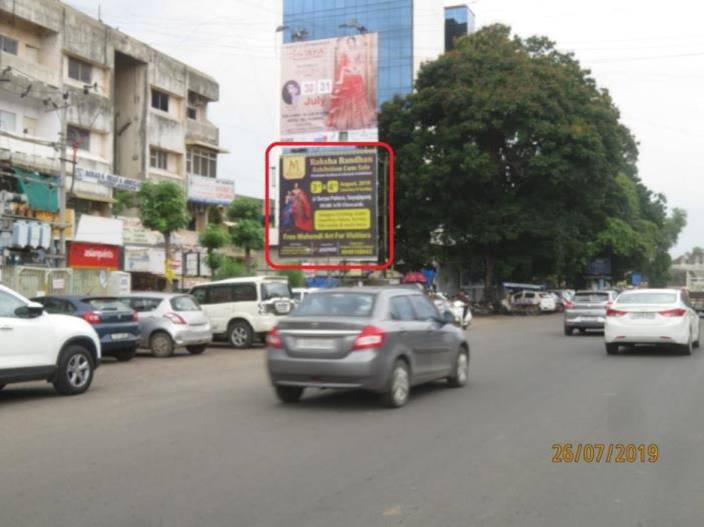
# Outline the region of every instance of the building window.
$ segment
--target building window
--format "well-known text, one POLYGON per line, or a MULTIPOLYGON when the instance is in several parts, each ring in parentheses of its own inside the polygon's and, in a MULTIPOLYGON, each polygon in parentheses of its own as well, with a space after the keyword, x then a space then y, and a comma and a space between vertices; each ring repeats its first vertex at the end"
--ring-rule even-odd
POLYGON ((187 173, 189 174, 213 178, 217 177, 217 152, 214 150, 198 147, 193 147, 188 149, 187 156, 187 173))
POLYGON ((18 41, 12 38, 0 34, 0 48, 2 51, 16 55, 18 54, 18 41))
POLYGON ((12 132, 16 131, 16 113, 0 110, 0 129, 4 131, 12 132))
POLYGON ((445 7, 445 51, 449 51, 455 48, 455 40, 468 34, 469 9, 467 6, 445 7))
POLYGON ((156 148, 152 147, 150 150, 150 167, 162 170, 168 170, 168 154, 166 151, 156 148))
POLYGON ((192 120, 197 120, 197 108, 192 106, 188 106, 187 109, 187 117, 192 120))
POLYGON ((161 110, 165 112, 169 112, 169 96, 168 94, 152 88, 152 100, 151 104, 153 108, 161 110))
POLYGON ((91 84, 92 80, 92 66, 88 63, 70 56, 68 59, 68 72, 69 78, 79 81, 85 84, 91 84))
POLYGON ((69 145, 84 151, 90 151, 90 130, 75 126, 69 125, 67 128, 67 137, 69 145))

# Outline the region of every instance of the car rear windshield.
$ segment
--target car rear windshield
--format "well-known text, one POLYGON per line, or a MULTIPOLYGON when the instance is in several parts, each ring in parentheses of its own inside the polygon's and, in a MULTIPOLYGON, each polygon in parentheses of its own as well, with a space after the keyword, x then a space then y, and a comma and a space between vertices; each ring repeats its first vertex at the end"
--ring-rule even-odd
POLYGON ((173 310, 177 312, 200 311, 201 309, 198 303, 193 297, 189 296, 180 296, 172 298, 170 302, 173 310))
POLYGON ((588 293, 577 293, 574 298, 574 302, 578 303, 585 302, 607 302, 609 299, 609 294, 606 292, 592 292, 588 293))
POLYGON ((354 317, 367 317, 371 316, 373 310, 375 299, 375 295, 367 293, 317 293, 312 295, 306 295, 301 303, 293 312, 291 316, 331 316, 354 317))
POLYGON ((670 292, 641 292, 637 293, 627 293, 623 294, 617 299, 617 303, 622 304, 651 304, 655 305, 662 304, 671 304, 676 302, 677 298, 676 293, 670 292))
POLYGON ((129 311, 131 308, 124 303, 114 298, 87 298, 82 300, 85 303, 91 306, 92 309, 99 311, 129 311))
POLYGON ((267 283, 262 283, 262 299, 267 300, 273 298, 277 298, 281 297, 286 298, 291 298, 291 292, 288 286, 285 282, 271 282, 267 283))

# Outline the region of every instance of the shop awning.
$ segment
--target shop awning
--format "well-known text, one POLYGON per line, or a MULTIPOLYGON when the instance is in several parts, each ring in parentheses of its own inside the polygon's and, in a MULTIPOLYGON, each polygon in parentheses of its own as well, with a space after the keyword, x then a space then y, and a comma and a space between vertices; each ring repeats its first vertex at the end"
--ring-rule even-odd
POLYGON ((109 197, 91 193, 79 191, 74 190, 71 194, 71 197, 84 200, 98 202, 111 203, 115 203, 114 199, 109 197))
POLYGON ((186 139, 185 144, 188 146, 197 146, 213 150, 221 154, 225 154, 230 153, 230 151, 219 146, 209 143, 202 141, 190 139, 186 139))
POLYGON ((31 209, 55 213, 59 210, 58 193, 58 178, 41 174, 37 172, 31 172, 15 167, 13 168, 21 192, 27 196, 28 204, 31 209))

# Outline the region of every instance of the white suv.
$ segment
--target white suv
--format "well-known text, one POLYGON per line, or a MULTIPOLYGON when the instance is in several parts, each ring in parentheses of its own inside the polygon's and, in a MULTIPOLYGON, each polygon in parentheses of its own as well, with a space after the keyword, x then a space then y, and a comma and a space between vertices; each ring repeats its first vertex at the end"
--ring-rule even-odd
POLYGON ((94 370, 98 367, 101 357, 100 342, 96 333, 89 323, 78 317, 46 313, 42 305, 28 300, 10 289, 0 285, 0 389, 11 383, 42 380, 50 381, 59 393, 66 395, 80 394, 88 389, 92 381, 94 370))
POLYGON ((263 341, 266 334, 275 327, 281 317, 286 315, 295 307, 286 277, 263 277, 234 278, 199 285, 193 288, 190 292, 198 301, 209 320, 215 337, 225 336, 232 346, 239 349, 250 347, 256 335, 263 341))

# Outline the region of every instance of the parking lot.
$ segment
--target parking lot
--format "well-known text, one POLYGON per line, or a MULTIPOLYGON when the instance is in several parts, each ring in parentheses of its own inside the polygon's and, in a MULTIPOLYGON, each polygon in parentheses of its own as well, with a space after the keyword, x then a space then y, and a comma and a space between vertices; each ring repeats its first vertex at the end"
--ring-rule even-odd
POLYGON ((565 518, 589 519, 583 525, 693 525, 704 514, 702 472, 704 381, 704 354, 699 350, 689 357, 651 349, 607 357, 601 335, 564 337, 559 315, 550 316, 479 319, 469 333, 472 355, 468 388, 453 391, 438 383, 415 390, 408 405, 398 411, 380 407, 375 396, 349 392, 313 392, 297 405, 280 405, 268 385, 261 348, 238 351, 217 345, 198 357, 182 352, 166 360, 143 355, 125 364, 106 359, 88 393, 77 397, 58 397, 47 383, 13 385, 0 392, 1 508, 3 525, 257 526, 434 525, 440 511, 445 525, 565 525, 565 518), (662 458, 655 464, 552 464, 552 444, 566 441, 658 443, 662 458))

